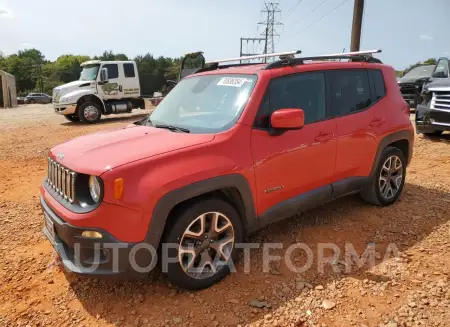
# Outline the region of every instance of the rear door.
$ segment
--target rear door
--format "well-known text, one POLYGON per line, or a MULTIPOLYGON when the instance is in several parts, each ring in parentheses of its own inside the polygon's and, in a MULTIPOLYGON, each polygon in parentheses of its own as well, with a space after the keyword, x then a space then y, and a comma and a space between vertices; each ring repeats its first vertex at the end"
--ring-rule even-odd
POLYGON ((123 97, 123 85, 121 85, 121 81, 123 81, 123 77, 124 75, 122 65, 121 63, 105 63, 99 68, 101 69, 106 68, 108 71, 108 81, 102 82, 100 80, 100 74, 98 74, 98 92, 100 96, 104 99, 117 99, 123 97))
POLYGON ((384 95, 384 84, 381 71, 376 70, 352 69, 354 70, 339 70, 327 72, 330 92, 330 102, 333 113, 336 118, 337 132, 337 150, 335 174, 333 180, 337 182, 351 178, 368 176, 372 168, 374 158, 377 148, 377 139, 384 127, 387 117, 382 116, 383 110, 379 110, 380 102, 384 95), (375 95, 375 87, 379 89, 379 96, 375 95), (377 87, 373 79, 377 78, 377 87))
MULTIPOLYGON (((299 197, 309 193, 308 199, 311 204, 322 199, 326 201, 331 194, 331 181, 334 171, 336 152, 336 124, 331 118, 327 110, 325 72, 308 72, 274 78, 269 85, 256 117, 252 132, 251 143, 252 154, 255 162, 255 173, 257 188, 257 207, 258 215, 262 215, 278 204, 289 211, 287 215, 294 213, 302 204, 299 197), (305 116, 305 126, 299 130, 290 130, 276 136, 269 135, 270 121, 270 116, 273 111, 284 108, 297 109, 303 109, 305 116), (314 189, 318 192, 311 193, 314 189)), ((282 214, 278 212, 267 219, 270 221, 284 218, 282 214)))

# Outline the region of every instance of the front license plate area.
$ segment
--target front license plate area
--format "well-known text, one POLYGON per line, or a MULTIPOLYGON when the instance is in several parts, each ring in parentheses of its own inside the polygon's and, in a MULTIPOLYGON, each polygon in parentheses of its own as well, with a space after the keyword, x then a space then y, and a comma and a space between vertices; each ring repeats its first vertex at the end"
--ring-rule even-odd
POLYGON ((52 220, 50 218, 45 212, 44 214, 44 226, 47 230, 49 233, 51 239, 50 240, 53 244, 55 240, 55 233, 54 224, 52 220))

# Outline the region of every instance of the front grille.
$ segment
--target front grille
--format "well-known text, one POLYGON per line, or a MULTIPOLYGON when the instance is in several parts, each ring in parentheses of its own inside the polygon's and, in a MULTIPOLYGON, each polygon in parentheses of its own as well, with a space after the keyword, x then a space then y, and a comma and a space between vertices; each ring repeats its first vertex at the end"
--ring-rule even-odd
POLYGON ((75 202, 75 183, 77 175, 76 173, 66 168, 50 158, 48 158, 48 173, 46 181, 49 187, 50 187, 65 200, 71 203, 75 202))
POLYGON ((450 90, 448 91, 435 91, 434 90, 430 108, 438 111, 442 111, 450 113, 450 90))

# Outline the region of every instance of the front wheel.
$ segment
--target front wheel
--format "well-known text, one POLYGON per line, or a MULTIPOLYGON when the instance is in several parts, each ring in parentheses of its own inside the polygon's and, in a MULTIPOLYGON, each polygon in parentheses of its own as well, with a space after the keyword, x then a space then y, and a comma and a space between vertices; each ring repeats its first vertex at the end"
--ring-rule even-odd
POLYGON ((79 119, 77 115, 70 114, 68 115, 64 115, 64 116, 68 121, 75 122, 79 121, 79 119))
POLYGON ((388 206, 395 202, 401 194, 405 182, 406 172, 406 160, 402 151, 397 148, 388 146, 383 151, 372 181, 361 193, 362 199, 370 203, 381 206, 388 206))
POLYGON ((96 103, 91 101, 87 101, 78 106, 78 116, 80 120, 81 121, 85 123, 89 123, 91 124, 96 123, 100 121, 101 115, 101 110, 100 106, 96 103))
POLYGON ((170 282, 179 287, 192 290, 202 289, 210 286, 221 280, 230 272, 230 268, 236 258, 236 244, 243 240, 243 231, 241 221, 237 212, 232 205, 220 199, 212 198, 199 201, 180 212, 172 226, 164 239, 163 248, 162 267, 170 282), (164 247, 167 248, 167 256, 165 258, 164 247))

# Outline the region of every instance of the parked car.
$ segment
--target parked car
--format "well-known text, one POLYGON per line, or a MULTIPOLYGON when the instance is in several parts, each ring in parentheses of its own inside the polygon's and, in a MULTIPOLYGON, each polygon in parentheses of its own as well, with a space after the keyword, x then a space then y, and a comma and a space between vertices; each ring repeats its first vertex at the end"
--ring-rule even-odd
POLYGON ((44 93, 31 93, 27 95, 26 98, 25 102, 31 104, 39 103, 43 104, 47 104, 52 102, 52 97, 44 93))
POLYGON ((405 181, 406 168, 412 157, 414 130, 409 118, 409 107, 404 101, 399 90, 394 69, 369 56, 367 52, 303 58, 294 58, 294 52, 269 55, 280 56, 280 60, 265 64, 239 64, 223 67, 214 63, 181 80, 149 116, 125 128, 93 134, 68 141, 51 149, 48 155, 48 174, 40 189, 45 225, 43 232, 59 253, 66 268, 80 274, 121 278, 146 278, 157 253, 163 256, 162 269, 174 285, 189 289, 199 289, 211 286, 226 276, 245 236, 272 223, 345 195, 357 193, 367 202, 379 206, 390 206, 400 197, 405 181), (350 61, 310 61, 337 58, 350 61))
POLYGON ((17 103, 20 104, 25 104, 26 102, 26 97, 17 97, 17 103))
POLYGON ((403 97, 408 104, 409 104, 410 108, 416 108, 417 104, 421 103, 421 93, 424 83, 428 81, 432 74, 435 68, 435 65, 421 65, 416 66, 411 69, 402 77, 398 79, 398 83, 403 97))
POLYGON ((439 136, 445 131, 450 131, 450 58, 439 58, 436 67, 431 76, 429 82, 424 85, 422 95, 423 99, 423 103, 417 106, 415 121, 417 133, 420 133, 431 136, 439 136))

